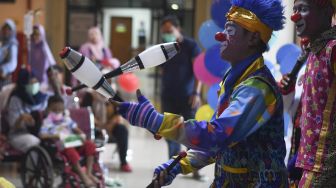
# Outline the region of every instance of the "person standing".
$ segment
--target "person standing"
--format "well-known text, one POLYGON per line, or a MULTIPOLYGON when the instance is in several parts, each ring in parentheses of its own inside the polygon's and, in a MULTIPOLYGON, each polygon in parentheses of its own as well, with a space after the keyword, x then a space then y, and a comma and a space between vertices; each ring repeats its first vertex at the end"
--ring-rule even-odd
POLYGON ((56 64, 56 62, 50 50, 48 43, 47 43, 45 31, 42 25, 34 25, 33 27, 33 31, 31 39, 30 58, 30 64, 32 72, 36 77, 40 83, 48 84, 48 79, 47 72, 48 68, 56 64))
POLYGON ((93 27, 88 30, 88 41, 81 46, 79 51, 85 56, 89 58, 91 61, 95 62, 97 67, 100 69, 106 68, 109 69, 115 69, 119 67, 120 63, 118 59, 112 57, 112 53, 111 53, 110 49, 105 46, 104 40, 102 36, 101 30, 97 27, 93 27))
MULTIPOLYGON (((303 168, 303 174, 298 187, 310 188, 311 187, 336 187, 336 182, 335 169, 336 159, 335 155, 336 151, 336 78, 335 76, 336 72, 336 27, 332 27, 332 20, 336 7, 336 0, 295 0, 293 9, 295 20, 294 20, 298 36, 304 38, 308 38, 310 42, 308 45, 309 52, 304 76, 302 80, 303 86, 303 91, 301 101, 302 106, 300 120, 301 136, 296 163, 296 167, 303 168)), ((296 83, 285 75, 281 81, 282 87, 286 87, 290 81, 296 83)), ((295 88, 289 86, 294 92, 295 88)))
POLYGON ((0 89, 1 91, 2 87, 10 83, 11 83, 11 75, 15 70, 17 66, 18 56, 18 42, 16 38, 16 26, 13 20, 7 18, 1 28, 0 41, 0 89))
MULTIPOLYGON (((189 37, 185 36, 181 33, 181 29, 179 21, 175 16, 165 16, 161 22, 161 33, 163 42, 173 42, 177 41, 181 47, 181 51, 177 55, 162 66, 161 97, 162 111, 179 114, 188 119, 194 119, 196 108, 200 105, 201 99, 200 100, 201 83, 197 80, 195 78, 193 71, 193 61, 196 56, 200 54, 201 50, 196 41, 189 37)), ((166 140, 168 145, 169 158, 178 154, 181 148, 180 144, 170 140, 166 140)))

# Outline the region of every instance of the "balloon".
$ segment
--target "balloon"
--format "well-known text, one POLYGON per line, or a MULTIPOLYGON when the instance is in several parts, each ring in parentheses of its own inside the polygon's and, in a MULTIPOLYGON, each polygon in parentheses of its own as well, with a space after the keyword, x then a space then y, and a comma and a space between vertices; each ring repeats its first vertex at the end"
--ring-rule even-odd
POLYGON ((213 46, 206 51, 205 56, 205 65, 207 69, 212 75, 222 78, 226 72, 230 67, 230 64, 226 61, 221 58, 220 53, 220 44, 216 44, 218 45, 213 46))
POLYGON ((129 93, 132 93, 136 91, 139 87, 139 81, 137 77, 132 73, 127 73, 119 76, 117 80, 121 88, 125 91, 129 93))
POLYGON ((217 84, 213 84, 209 89, 207 93, 207 102, 210 106, 212 109, 216 109, 217 106, 218 96, 217 92, 220 88, 219 83, 215 83, 217 84))
MULTIPOLYGON (((292 43, 288 44, 286 44, 279 48, 278 52, 277 50, 276 59, 277 63, 281 65, 281 62, 283 62, 283 60, 288 54, 292 52, 296 53, 301 51, 299 47, 296 45, 292 43)), ((295 63, 294 61, 293 63, 295 63)))
POLYGON ((207 49, 216 44, 218 44, 218 43, 215 39, 215 34, 218 32, 224 30, 220 28, 219 28, 213 20, 208 20, 204 22, 203 22, 198 32, 198 36, 201 43, 203 47, 207 49))
POLYGON ((224 28, 224 26, 226 22, 226 14, 229 10, 231 6, 230 0, 214 0, 212 1, 211 10, 211 17, 214 21, 220 28, 224 28))
POLYGON ((196 78, 207 85, 210 86, 221 81, 221 78, 219 77, 214 76, 208 72, 206 68, 204 63, 205 53, 203 52, 197 56, 194 61, 193 66, 193 70, 196 78))
POLYGON ((199 121, 210 121, 214 113, 214 111, 207 103, 206 105, 202 105, 197 111, 195 117, 196 120, 199 121))
POLYGON ((297 61, 297 59, 301 53, 300 51, 292 51, 285 56, 279 64, 280 64, 280 71, 282 74, 286 74, 290 72, 292 71, 290 70, 292 70, 294 66, 297 61))

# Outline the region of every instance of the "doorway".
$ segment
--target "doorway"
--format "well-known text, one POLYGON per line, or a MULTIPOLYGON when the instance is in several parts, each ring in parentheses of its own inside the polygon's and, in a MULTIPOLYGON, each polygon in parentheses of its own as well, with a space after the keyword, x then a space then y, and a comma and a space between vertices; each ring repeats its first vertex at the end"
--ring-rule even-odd
POLYGON ((113 56, 119 59, 121 63, 122 64, 127 62, 132 56, 132 18, 130 17, 111 17, 110 44, 110 49, 112 50, 113 56))

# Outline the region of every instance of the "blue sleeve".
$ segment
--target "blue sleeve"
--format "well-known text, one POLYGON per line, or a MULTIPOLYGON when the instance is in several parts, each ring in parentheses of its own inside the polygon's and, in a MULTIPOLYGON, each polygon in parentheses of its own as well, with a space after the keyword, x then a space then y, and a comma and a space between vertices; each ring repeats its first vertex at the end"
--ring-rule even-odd
POLYGON ((262 126, 270 119, 274 112, 274 110, 269 110, 275 108, 276 100, 273 92, 266 83, 258 83, 258 86, 248 85, 239 86, 232 94, 230 104, 218 118, 216 118, 209 122, 192 120, 184 121, 183 117, 173 114, 165 114, 163 122, 158 133, 168 139, 173 140, 193 149, 205 151, 217 152, 222 148, 224 148, 234 143, 242 140, 257 130, 262 126))
POLYGON ((188 174, 188 173, 196 171, 202 168, 215 162, 215 156, 213 153, 195 150, 190 149, 189 151, 188 149, 187 155, 186 157, 181 159, 180 161, 180 165, 182 170, 182 174, 188 174))

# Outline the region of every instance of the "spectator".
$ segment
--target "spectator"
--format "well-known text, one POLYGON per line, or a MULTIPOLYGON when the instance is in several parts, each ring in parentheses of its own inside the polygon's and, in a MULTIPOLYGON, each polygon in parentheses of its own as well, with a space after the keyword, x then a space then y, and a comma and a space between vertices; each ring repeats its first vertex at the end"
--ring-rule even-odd
POLYGON ((95 117, 95 125, 99 128, 106 129, 110 137, 110 141, 114 139, 116 141, 119 153, 120 164, 120 170, 124 172, 131 172, 132 170, 126 159, 128 147, 128 130, 125 124, 122 123, 122 119, 120 115, 116 113, 115 107, 111 104, 105 104, 106 99, 98 93, 94 92, 87 92, 84 96, 81 102, 81 106, 84 107, 91 106, 93 110, 95 117))
POLYGON ((46 38, 45 31, 42 25, 34 25, 33 29, 33 33, 31 38, 30 61, 31 68, 33 73, 36 77, 40 83, 48 83, 47 70, 50 66, 55 65, 55 60, 51 52, 48 44, 46 38))
POLYGON ((80 51, 83 55, 89 58, 94 62, 96 62, 96 65, 101 69, 105 68, 110 69, 114 69, 120 66, 120 63, 118 59, 114 58, 112 58, 112 54, 110 50, 110 49, 105 46, 101 32, 99 28, 97 27, 93 27, 89 29, 88 34, 88 42, 87 42, 81 46, 80 51))
POLYGON ((4 86, 10 83, 11 83, 11 73, 15 70, 17 66, 18 46, 18 42, 16 38, 16 26, 12 19, 7 19, 1 28, 0 41, 1 44, 0 49, 0 91, 3 86, 4 86))
POLYGON ((92 173, 92 168, 94 161, 94 157, 96 153, 96 147, 94 143, 89 140, 86 140, 85 134, 78 128, 76 123, 65 113, 64 101, 61 97, 56 95, 57 96, 51 96, 48 101, 48 106, 47 110, 49 115, 44 119, 42 127, 40 131, 40 139, 53 139, 60 142, 62 136, 77 135, 81 137, 83 144, 79 147, 69 147, 65 148, 62 152, 70 162, 84 183, 86 187, 95 187, 94 184, 100 182, 92 173), (79 162, 81 156, 86 156, 86 167, 87 169, 85 173, 81 166, 79 162))
MULTIPOLYGON (((201 51, 197 43, 193 39, 183 35, 181 31, 179 20, 173 16, 166 16, 161 23, 161 28, 162 38, 164 42, 170 42, 179 41, 182 50, 177 55, 162 66, 162 84, 161 97, 162 111, 169 112, 181 115, 187 119, 193 119, 197 108, 200 105, 201 99, 200 100, 201 83, 195 79, 193 71, 193 60, 201 51)), ((168 146, 169 159, 170 158, 176 155, 180 152, 181 148, 180 144, 166 139, 168 146)), ((200 178, 199 174, 195 171, 194 178, 198 179, 200 178)))
POLYGON ((42 90, 50 96, 57 95, 62 96, 63 99, 65 104, 65 108, 67 109, 74 108, 79 108, 78 101, 76 101, 76 95, 74 94, 68 95, 65 90, 71 89, 70 87, 64 84, 65 76, 63 67, 59 65, 54 65, 50 67, 49 67, 47 71, 48 80, 48 84, 43 84, 42 90))
POLYGON ((35 76, 30 72, 25 69, 21 69, 19 73, 17 82, 16 86, 11 94, 7 108, 8 113, 7 118, 10 128, 8 138, 9 142, 12 146, 18 150, 25 152, 31 147, 39 144, 39 140, 36 136, 39 130, 41 124, 40 119, 40 112, 46 108, 47 104, 47 95, 40 92, 40 84, 35 76))

